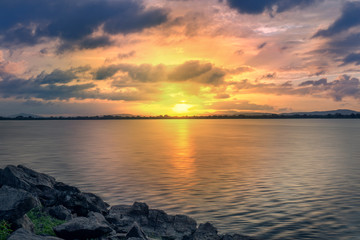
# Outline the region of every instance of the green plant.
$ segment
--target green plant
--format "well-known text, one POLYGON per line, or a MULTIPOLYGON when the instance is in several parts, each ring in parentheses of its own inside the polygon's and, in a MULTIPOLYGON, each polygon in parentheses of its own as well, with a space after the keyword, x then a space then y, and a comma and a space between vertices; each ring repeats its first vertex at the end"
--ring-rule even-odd
POLYGON ((36 234, 39 235, 50 235, 55 236, 55 234, 53 230, 53 227, 63 224, 66 221, 56 219, 52 217, 46 213, 40 208, 34 208, 27 213, 27 215, 30 219, 34 225, 34 229, 36 234))
POLYGON ((11 227, 9 223, 7 221, 3 220, 1 221, 0 222, 0 240, 6 240, 9 235, 10 235, 12 231, 10 227, 11 227))

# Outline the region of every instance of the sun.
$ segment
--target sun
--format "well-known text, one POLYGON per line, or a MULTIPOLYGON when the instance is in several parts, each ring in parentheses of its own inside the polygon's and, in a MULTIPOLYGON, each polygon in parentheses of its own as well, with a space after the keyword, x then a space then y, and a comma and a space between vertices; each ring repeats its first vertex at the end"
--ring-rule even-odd
POLYGON ((174 112, 179 113, 187 113, 189 110, 193 105, 191 105, 184 102, 186 101, 182 101, 182 103, 175 104, 175 105, 172 109, 174 112))

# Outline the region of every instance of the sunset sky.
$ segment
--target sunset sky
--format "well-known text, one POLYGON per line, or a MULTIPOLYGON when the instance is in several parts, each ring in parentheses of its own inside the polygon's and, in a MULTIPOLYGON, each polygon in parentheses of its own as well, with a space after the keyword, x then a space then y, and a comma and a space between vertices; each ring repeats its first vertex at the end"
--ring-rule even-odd
POLYGON ((46 115, 101 115, 105 114, 168 115, 229 114, 239 112, 271 112, 275 113, 305 111, 344 109, 360 110, 360 1, 323 0, 145 0, 0 0, 0 115, 8 115, 22 112, 46 115))

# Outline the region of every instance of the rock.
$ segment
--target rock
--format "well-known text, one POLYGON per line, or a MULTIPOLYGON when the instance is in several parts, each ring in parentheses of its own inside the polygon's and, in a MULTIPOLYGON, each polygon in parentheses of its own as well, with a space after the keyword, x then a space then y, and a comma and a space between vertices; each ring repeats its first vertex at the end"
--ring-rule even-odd
POLYGON ((61 240, 61 239, 56 237, 50 236, 42 236, 36 235, 22 228, 21 228, 17 230, 9 236, 8 240, 61 240))
POLYGON ((44 207, 51 207, 60 204, 58 199, 60 199, 61 193, 61 192, 55 189, 46 189, 42 191, 37 193, 37 195, 41 203, 44 207))
POLYGON ((34 226, 29 217, 25 214, 24 216, 10 223, 13 229, 18 229, 22 228, 29 232, 33 233, 34 231, 34 226))
POLYGON ((135 221, 141 226, 147 226, 149 221, 148 219, 149 209, 147 204, 143 203, 135 202, 132 206, 126 205, 117 205, 110 208, 109 213, 106 217, 106 220, 111 223, 115 230, 120 233, 125 233, 129 231, 129 230, 135 221))
POLYGON ((30 210, 35 207, 40 206, 39 200, 29 193, 23 190, 17 189, 4 185, 0 190, 0 219, 4 219, 11 222, 16 220, 22 217, 30 210))
POLYGON ((208 222, 204 224, 200 224, 198 228, 193 235, 193 239, 196 240, 210 240, 208 239, 215 240, 220 240, 220 236, 217 235, 217 229, 210 223, 208 222))
POLYGON ((226 234, 221 237, 221 240, 256 240, 258 239, 253 237, 237 234, 226 234))
POLYGON ((113 231, 110 226, 102 222, 98 221, 97 217, 92 216, 88 218, 82 217, 75 218, 61 225, 54 227, 53 229, 56 235, 61 238, 68 239, 79 239, 98 238, 104 235, 113 231))
POLYGON ((55 183, 55 178, 52 177, 45 174, 39 173, 32 170, 21 165, 16 166, 8 165, 1 173, 0 180, 0 184, 10 186, 17 189, 22 189, 32 193, 42 191, 47 188, 53 188, 55 183))
POLYGON ((102 213, 100 214, 107 214, 109 205, 106 203, 99 197, 94 194, 90 193, 77 193, 61 192, 61 194, 59 198, 58 197, 59 204, 61 204, 72 211, 72 213, 76 213, 79 216, 87 216, 90 211, 102 213))
POLYGON ((128 213, 129 213, 132 206, 130 205, 115 205, 111 207, 109 211, 109 216, 110 214, 113 215, 128 215, 128 213))
POLYGON ((174 222, 174 227, 175 231, 180 233, 184 235, 191 235, 196 229, 197 224, 195 220, 185 215, 175 215, 174 222))
POLYGON ((147 204, 146 203, 138 202, 134 202, 134 203, 131 207, 129 213, 129 214, 134 215, 139 215, 148 216, 149 212, 149 208, 147 204))
POLYGON ((145 234, 140 227, 136 222, 134 222, 131 228, 127 234, 126 233, 126 237, 127 239, 131 238, 135 238, 144 240, 148 240, 148 239, 145 234))
POLYGON ((73 186, 70 186, 61 182, 57 182, 54 184, 54 188, 57 190, 64 192, 64 191, 67 192, 76 193, 80 193, 80 190, 77 188, 73 186))
POLYGON ((71 220, 72 218, 71 211, 63 206, 61 205, 57 205, 59 206, 54 206, 48 209, 48 211, 49 215, 55 218, 62 220, 71 220))

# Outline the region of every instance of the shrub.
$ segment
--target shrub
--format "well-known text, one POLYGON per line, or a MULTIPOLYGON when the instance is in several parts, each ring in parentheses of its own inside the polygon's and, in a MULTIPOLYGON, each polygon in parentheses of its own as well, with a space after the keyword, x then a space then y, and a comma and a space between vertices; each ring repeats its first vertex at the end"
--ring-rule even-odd
POLYGON ((7 221, 3 220, 1 221, 0 222, 0 240, 6 240, 11 233, 12 231, 10 227, 10 225, 7 221))
POLYGON ((62 224, 66 222, 52 217, 46 213, 40 208, 34 208, 27 213, 27 215, 30 219, 34 225, 34 228, 35 234, 40 235, 50 235, 55 236, 55 234, 53 230, 53 226, 54 227, 62 224))

